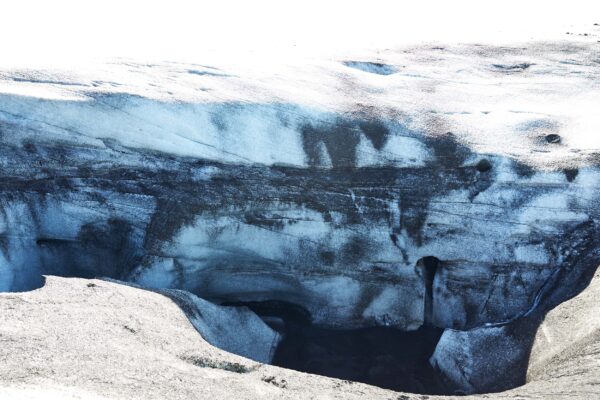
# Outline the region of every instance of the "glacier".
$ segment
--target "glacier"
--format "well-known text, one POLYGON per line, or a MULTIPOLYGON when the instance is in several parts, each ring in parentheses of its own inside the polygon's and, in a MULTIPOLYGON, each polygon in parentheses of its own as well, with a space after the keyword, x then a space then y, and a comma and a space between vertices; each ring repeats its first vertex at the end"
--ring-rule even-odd
MULTIPOLYGON (((301 308, 315 326, 344 330, 384 327, 413 332, 426 325, 445 331, 430 360, 450 386, 466 393, 501 390, 523 383, 528 349, 545 312, 581 291, 600 262, 599 168, 600 152, 599 80, 600 68, 596 44, 538 42, 512 46, 467 45, 403 47, 341 60, 308 59, 245 63, 215 58, 199 64, 123 60, 87 65, 78 70, 5 68, 0 71, 0 291, 25 291, 41 287, 44 275, 116 279, 154 290, 183 290, 215 304, 276 302, 301 308), (486 348, 510 349, 512 356, 482 363, 486 348), (505 367, 508 375, 492 379, 489 371, 505 367), (519 341, 507 343, 508 332, 518 331, 519 341), (437 261, 433 271, 424 266, 431 256, 437 261)), ((271 362, 271 347, 253 358, 271 362)), ((268 329, 270 345, 280 334, 268 329)))

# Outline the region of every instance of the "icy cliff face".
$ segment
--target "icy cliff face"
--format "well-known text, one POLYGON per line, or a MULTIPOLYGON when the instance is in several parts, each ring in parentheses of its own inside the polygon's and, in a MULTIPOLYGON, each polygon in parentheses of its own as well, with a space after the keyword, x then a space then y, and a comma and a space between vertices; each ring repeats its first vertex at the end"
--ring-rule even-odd
MULTIPOLYGON (((0 72, 0 290, 26 290, 40 285, 42 273, 84 277, 106 276, 134 282, 146 287, 184 289, 216 303, 278 301, 301 306, 315 324, 346 329, 382 325, 413 331, 424 324, 461 331, 509 323, 573 295, 580 279, 598 265, 600 120, 592 110, 600 103, 598 45, 562 44, 503 47, 470 46, 408 48, 353 60, 239 67, 229 62, 201 65, 114 63, 79 72, 7 70, 0 72)), ((438 353, 458 351, 461 341, 448 332, 438 353)))

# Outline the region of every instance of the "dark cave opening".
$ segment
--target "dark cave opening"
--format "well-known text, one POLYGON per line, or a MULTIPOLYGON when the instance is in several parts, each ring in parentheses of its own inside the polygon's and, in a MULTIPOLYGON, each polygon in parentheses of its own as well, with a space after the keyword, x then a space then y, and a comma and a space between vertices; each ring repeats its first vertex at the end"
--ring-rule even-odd
POLYGON ((440 266, 440 261, 438 258, 431 256, 427 256, 422 258, 417 262, 416 266, 419 271, 419 268, 422 275, 425 289, 424 304, 424 324, 428 326, 433 325, 433 292, 434 280, 440 266))
POLYGON ((276 350, 272 364, 283 368, 350 381, 360 382, 398 391, 422 394, 449 394, 429 360, 444 330, 425 325, 415 331, 403 331, 389 327, 372 327, 356 329, 336 329, 314 325, 311 321, 310 315, 302 306, 280 301, 265 301, 263 302, 240 302, 223 304, 234 306, 247 306, 260 316, 267 324, 282 334, 283 338, 276 350))

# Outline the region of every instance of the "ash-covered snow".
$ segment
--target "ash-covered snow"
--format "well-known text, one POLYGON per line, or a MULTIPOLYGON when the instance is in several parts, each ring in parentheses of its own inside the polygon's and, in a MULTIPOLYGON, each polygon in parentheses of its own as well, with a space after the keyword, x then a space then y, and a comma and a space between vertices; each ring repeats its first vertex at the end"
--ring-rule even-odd
MULTIPOLYGON (((357 166, 380 165, 405 166, 427 157, 411 139, 453 131, 465 145, 479 152, 505 155, 546 168, 568 164, 573 160, 587 164, 600 147, 597 132, 600 128, 600 119, 594 110, 600 99, 597 87, 598 71, 595 54, 598 44, 542 42, 523 46, 453 45, 440 49, 427 46, 385 50, 377 53, 387 66, 405 66, 392 75, 353 74, 344 61, 299 60, 239 63, 224 59, 207 60, 208 69, 188 64, 119 62, 85 66, 76 71, 7 69, 0 74, 0 111, 3 121, 27 128, 43 129, 47 138, 62 138, 75 143, 82 141, 102 146, 102 139, 114 139, 124 146, 229 162, 307 166, 308 161, 302 145, 302 133, 305 126, 334 126, 348 116, 386 121, 387 131, 382 146, 367 147, 368 136, 357 128, 357 166), (559 133, 562 140, 559 145, 548 146, 542 137, 559 133), (527 69, 499 69, 493 65, 526 65, 527 69)), ((365 61, 355 65, 385 65, 365 61)))
MULTIPOLYGON (((216 347, 231 353, 239 355, 261 363, 270 363, 277 345, 281 339, 280 335, 267 326, 256 314, 245 307, 231 307, 219 306, 198 297, 186 291, 170 289, 155 289, 154 291, 168 297, 182 309, 194 327, 207 342, 216 347)), ((108 282, 124 284, 137 288, 141 287, 131 283, 105 278, 108 282)))

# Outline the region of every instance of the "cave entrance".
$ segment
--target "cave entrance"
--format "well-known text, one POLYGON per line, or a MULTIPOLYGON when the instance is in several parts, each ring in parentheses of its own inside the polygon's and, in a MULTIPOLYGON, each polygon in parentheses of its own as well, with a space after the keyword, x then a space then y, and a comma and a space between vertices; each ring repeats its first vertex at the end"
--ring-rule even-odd
POLYGON ((422 326, 419 330, 407 332, 388 327, 375 327, 350 330, 333 329, 312 324, 309 313, 302 306, 280 301, 264 301, 266 302, 228 303, 223 305, 247 306, 260 316, 269 325, 281 333, 283 337, 275 352, 272 364, 281 367, 298 371, 352 381, 360 382, 398 391, 425 394, 445 394, 442 383, 429 360, 444 330, 429 326, 422 326))
POLYGON ((419 274, 423 277, 424 287, 424 326, 434 326, 434 318, 433 305, 434 301, 433 296, 434 295, 433 290, 435 277, 441 264, 440 260, 438 258, 431 256, 426 256, 417 261, 416 267, 419 274))

